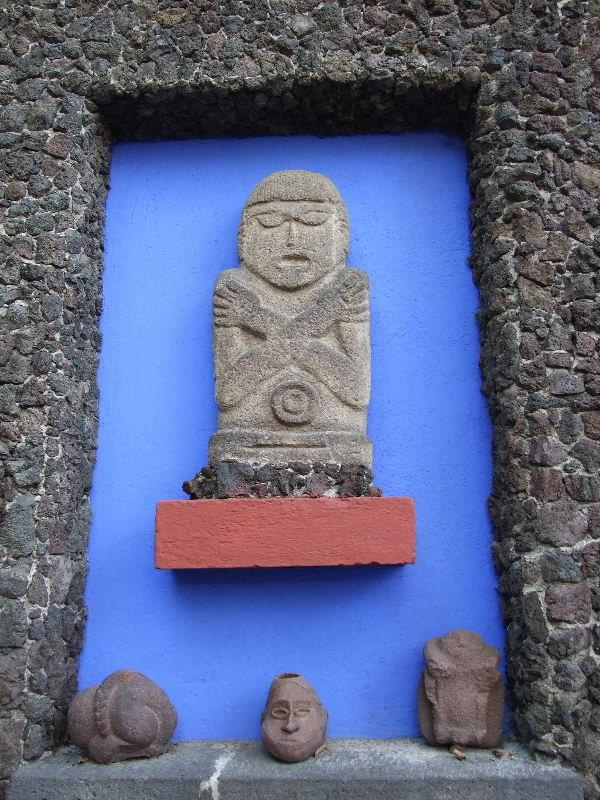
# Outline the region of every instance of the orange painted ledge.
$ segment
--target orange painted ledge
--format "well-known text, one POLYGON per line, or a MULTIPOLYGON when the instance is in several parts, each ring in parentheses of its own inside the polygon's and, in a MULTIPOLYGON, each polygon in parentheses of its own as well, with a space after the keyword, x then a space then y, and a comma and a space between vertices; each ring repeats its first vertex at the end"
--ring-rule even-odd
POLYGON ((155 534, 155 567, 165 569, 359 565, 370 564, 395 565, 415 562, 415 507, 412 498, 392 497, 355 497, 342 499, 322 498, 304 498, 165 500, 157 504, 155 534))

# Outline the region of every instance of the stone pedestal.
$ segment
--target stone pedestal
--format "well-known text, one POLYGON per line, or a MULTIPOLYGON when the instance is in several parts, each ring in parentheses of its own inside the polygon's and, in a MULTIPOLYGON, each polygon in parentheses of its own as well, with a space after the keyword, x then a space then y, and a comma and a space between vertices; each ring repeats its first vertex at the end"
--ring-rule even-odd
POLYGON ((158 503, 156 516, 155 567, 165 569, 359 565, 364 564, 382 564, 391 565, 413 563, 415 559, 415 510, 413 499, 393 497, 353 497, 344 499, 324 498, 298 498, 179 500, 166 500, 158 503))

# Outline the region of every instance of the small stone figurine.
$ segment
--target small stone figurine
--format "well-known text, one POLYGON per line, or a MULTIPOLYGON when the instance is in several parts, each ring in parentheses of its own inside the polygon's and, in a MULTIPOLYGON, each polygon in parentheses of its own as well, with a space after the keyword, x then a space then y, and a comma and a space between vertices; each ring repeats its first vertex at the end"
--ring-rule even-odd
POLYGON ((176 711, 164 691, 154 682, 142 674, 132 670, 124 669, 112 673, 102 683, 94 685, 76 695, 68 710, 68 731, 70 739, 77 745, 88 752, 89 757, 96 762, 106 764, 127 759, 156 756, 165 752, 177 721, 176 711))
POLYGON ((295 673, 282 673, 273 680, 268 694, 266 706, 262 716, 262 741, 267 751, 277 759, 290 763, 303 761, 313 755, 324 744, 328 715, 316 692, 303 676, 295 673))
POLYGON ((455 631, 441 637, 429 639, 425 647, 426 666, 421 680, 418 703, 421 734, 430 745, 456 745, 486 748, 496 747, 501 743, 504 702, 502 677, 497 668, 500 656, 497 649, 487 645, 479 635, 468 631, 455 631))

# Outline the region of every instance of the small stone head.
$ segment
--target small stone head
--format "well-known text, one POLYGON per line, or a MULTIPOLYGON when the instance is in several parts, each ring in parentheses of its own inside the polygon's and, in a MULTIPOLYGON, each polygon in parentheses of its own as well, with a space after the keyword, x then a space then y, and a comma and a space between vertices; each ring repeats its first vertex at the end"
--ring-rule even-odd
POLYGON ((287 170, 271 174, 258 184, 251 194, 244 208, 239 234, 240 259, 243 265, 272 285, 288 291, 311 285, 345 261, 348 248, 348 220, 345 205, 335 185, 326 177, 318 173, 301 170, 287 170))
POLYGON ((444 745, 453 744, 477 747, 495 747, 500 743, 502 736, 502 723, 504 706, 502 677, 497 668, 500 656, 497 649, 487 645, 479 635, 466 631, 455 631, 444 636, 428 640, 425 649, 426 667, 422 677, 419 695, 419 718, 422 735, 431 744, 444 745))
POLYGON ((302 761, 313 755, 324 742, 328 716, 317 694, 304 677, 295 673, 283 673, 275 678, 270 688, 265 709, 262 716, 262 740, 267 751, 277 759, 289 763, 302 761))
POLYGON ((104 763, 158 755, 165 751, 177 721, 177 714, 165 692, 154 682, 140 673, 127 669, 112 673, 100 684, 94 685, 76 695, 69 708, 68 717, 68 730, 70 739, 77 745, 88 752, 89 757, 96 762, 104 763))

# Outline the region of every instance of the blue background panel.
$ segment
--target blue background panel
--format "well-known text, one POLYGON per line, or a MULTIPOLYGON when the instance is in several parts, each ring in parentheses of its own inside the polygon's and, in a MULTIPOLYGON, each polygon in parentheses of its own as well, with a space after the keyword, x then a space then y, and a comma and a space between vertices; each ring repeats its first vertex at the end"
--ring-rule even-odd
POLYGON ((93 518, 87 598, 89 617, 80 674, 81 689, 122 667, 139 669, 164 687, 179 711, 178 738, 251 738, 258 735, 260 714, 271 677, 282 671, 301 671, 314 683, 330 713, 329 735, 383 738, 418 734, 416 694, 425 640, 457 628, 477 631, 491 644, 503 648, 503 632, 491 558, 491 530, 486 505, 491 483, 491 429, 478 371, 477 293, 467 261, 469 248, 467 162, 463 143, 440 134, 326 138, 301 137, 124 144, 114 147, 108 204, 100 381, 101 403, 98 459, 93 482, 93 518), (211 294, 218 272, 237 265, 236 237, 242 206, 255 184, 272 171, 289 167, 321 171, 337 184, 348 206, 351 224, 350 265, 366 269, 371 281, 373 395, 369 413, 376 482, 386 494, 414 496, 417 509, 417 562, 414 566, 162 572, 153 568, 153 513, 157 500, 184 497, 180 485, 207 463, 207 442, 216 425, 211 347, 211 294))

